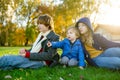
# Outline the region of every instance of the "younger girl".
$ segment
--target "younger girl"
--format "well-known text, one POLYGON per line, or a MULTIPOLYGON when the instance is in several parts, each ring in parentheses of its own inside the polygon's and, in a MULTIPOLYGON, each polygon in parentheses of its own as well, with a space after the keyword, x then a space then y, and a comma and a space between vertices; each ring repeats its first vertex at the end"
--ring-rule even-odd
POLYGON ((60 48, 64 51, 63 52, 61 56, 61 60, 60 63, 65 65, 72 66, 78 65, 80 69, 83 69, 84 65, 85 66, 83 48, 82 48, 80 40, 78 39, 80 35, 78 30, 76 29, 78 28, 72 27, 71 27, 67 29, 67 34, 66 32, 67 38, 64 39, 64 40, 57 42, 48 42, 48 47, 52 46, 52 48, 60 48))

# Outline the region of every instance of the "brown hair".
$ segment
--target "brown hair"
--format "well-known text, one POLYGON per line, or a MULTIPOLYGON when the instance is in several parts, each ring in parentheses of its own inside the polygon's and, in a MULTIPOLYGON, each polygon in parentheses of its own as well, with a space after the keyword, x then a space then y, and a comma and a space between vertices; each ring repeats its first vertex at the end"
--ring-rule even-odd
POLYGON ((66 32, 68 32, 68 30, 72 29, 78 39, 80 36, 79 30, 75 27, 70 27, 68 28, 67 28, 66 32))
POLYGON ((47 14, 39 16, 38 21, 37 19, 37 24, 43 24, 51 30, 53 26, 53 24, 52 17, 47 14))

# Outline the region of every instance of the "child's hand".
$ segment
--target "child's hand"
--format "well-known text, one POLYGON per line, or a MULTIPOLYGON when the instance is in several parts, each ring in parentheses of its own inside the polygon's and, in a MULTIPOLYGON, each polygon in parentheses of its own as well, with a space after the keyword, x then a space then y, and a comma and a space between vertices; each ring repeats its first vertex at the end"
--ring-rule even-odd
POLYGON ((81 66, 78 67, 82 70, 85 69, 81 66))
POLYGON ((52 46, 51 42, 49 40, 47 44, 48 47, 52 46))

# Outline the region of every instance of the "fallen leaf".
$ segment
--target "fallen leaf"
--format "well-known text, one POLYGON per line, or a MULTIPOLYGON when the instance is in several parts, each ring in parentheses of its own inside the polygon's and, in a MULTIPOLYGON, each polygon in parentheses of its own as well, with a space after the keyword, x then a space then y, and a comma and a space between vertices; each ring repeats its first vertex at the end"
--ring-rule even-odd
POLYGON ((7 75, 3 78, 8 79, 12 78, 12 76, 11 75, 7 75))

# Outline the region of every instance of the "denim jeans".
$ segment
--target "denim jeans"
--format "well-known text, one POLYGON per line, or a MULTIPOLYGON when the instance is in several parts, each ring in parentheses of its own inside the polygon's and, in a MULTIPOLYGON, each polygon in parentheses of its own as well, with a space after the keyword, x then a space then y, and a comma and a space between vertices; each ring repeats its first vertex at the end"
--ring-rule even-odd
POLYGON ((114 48, 111 48, 107 49, 101 54, 95 58, 92 59, 96 62, 95 63, 100 67, 103 67, 111 69, 120 69, 120 48, 118 47, 114 48))
POLYGON ((21 57, 23 56, 15 55, 6 55, 8 56, 4 56, 0 57, 0 69, 5 70, 17 68, 39 68, 44 66, 44 65, 43 61, 32 61, 27 58, 21 57))

